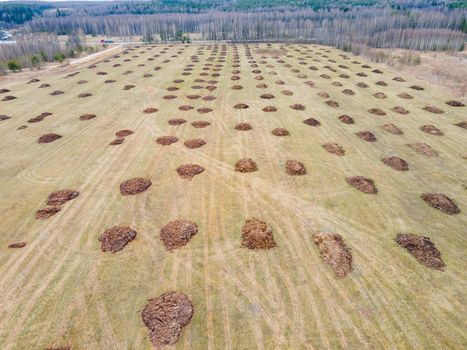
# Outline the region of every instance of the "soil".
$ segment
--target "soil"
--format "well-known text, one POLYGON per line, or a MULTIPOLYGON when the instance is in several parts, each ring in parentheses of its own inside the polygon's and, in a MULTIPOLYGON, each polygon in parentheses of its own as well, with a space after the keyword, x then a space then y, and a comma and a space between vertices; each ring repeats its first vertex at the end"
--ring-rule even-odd
POLYGON ((277 111, 277 108, 273 106, 267 106, 262 109, 265 112, 273 112, 277 111))
POLYGON ((124 129, 122 130, 121 130, 115 133, 116 137, 119 138, 123 138, 130 135, 134 133, 132 130, 124 129))
POLYGON ((353 124, 355 123, 353 118, 347 115, 341 115, 338 119, 342 122, 346 124, 353 124))
POLYGON ((22 130, 27 128, 29 126, 25 125, 23 125, 19 127, 18 126, 17 130, 22 130))
POLYGON ((410 88, 418 91, 423 91, 424 89, 424 88, 418 85, 414 85, 410 86, 410 88))
POLYGON ((395 106, 397 107, 393 107, 392 110, 393 111, 400 114, 405 115, 409 113, 409 111, 403 107, 399 106, 395 106))
POLYGON ((236 90, 240 90, 244 88, 240 85, 235 85, 231 87, 233 88, 231 89, 236 90))
POLYGON ((346 181, 352 186, 362 192, 368 194, 376 194, 377 192, 374 182, 372 179, 366 178, 362 176, 355 176, 351 177, 346 177, 346 181))
POLYGON ((446 104, 453 107, 464 107, 465 105, 465 104, 459 101, 453 100, 449 100, 451 101, 447 101, 446 104))
POLYGON ((283 90, 281 93, 284 95, 288 96, 292 96, 293 94, 293 92, 288 90, 283 90))
POLYGON ((236 130, 241 131, 245 131, 252 130, 252 126, 250 124, 246 123, 240 123, 235 126, 235 128, 236 130))
POLYGON ((401 135, 403 134, 402 130, 395 125, 391 123, 387 124, 386 124, 381 127, 382 129, 391 133, 395 135, 401 135))
POLYGON ((243 103, 239 103, 235 105, 234 108, 239 109, 246 109, 250 107, 247 104, 243 103))
POLYGON ((379 108, 370 108, 372 109, 368 110, 369 113, 380 116, 384 116, 387 114, 384 111, 379 108))
POLYGON ((214 111, 211 108, 203 107, 200 108, 199 109, 198 107, 197 112, 201 114, 205 114, 214 111))
POLYGON ((441 254, 439 251, 431 241, 430 238, 413 234, 402 234, 400 233, 396 235, 395 240, 399 245, 408 250, 409 253, 416 258, 417 261, 426 267, 442 271, 445 265, 441 258, 441 254))
POLYGON ((261 97, 259 98, 266 99, 273 99, 275 96, 271 94, 263 94, 259 96, 261 97))
POLYGON ((6 115, 0 115, 0 121, 2 121, 7 120, 12 118, 6 115))
POLYGON ((334 233, 325 233, 321 232, 314 235, 314 241, 320 251, 321 257, 324 263, 330 266, 333 270, 336 277, 343 278, 352 271, 352 254, 350 250, 346 245, 341 235, 334 233))
POLYGON ((460 122, 455 124, 455 125, 464 129, 467 129, 467 121, 464 121, 460 122))
POLYGON ((184 179, 191 181, 193 177, 204 172, 204 168, 198 165, 194 164, 185 164, 180 166, 176 169, 176 170, 179 176, 184 179))
POLYGON ((90 120, 91 119, 96 118, 96 115, 94 114, 84 114, 82 115, 78 118, 82 121, 90 120))
POLYGON ((246 220, 246 221, 242 229, 242 237, 241 246, 250 249, 269 249, 275 247, 276 243, 274 239, 271 227, 265 222, 254 218, 250 218, 246 220))
POLYGON ((289 134, 288 130, 287 130, 283 128, 277 128, 272 131, 272 133, 273 135, 278 136, 288 136, 289 134))
POLYGON ((162 97, 167 100, 171 100, 177 98, 177 96, 175 95, 166 95, 162 97))
POLYGON ((391 156, 382 159, 383 163, 398 171, 407 171, 409 170, 408 163, 403 159, 399 157, 395 156, 391 156))
POLYGON ((202 139, 189 139, 191 140, 186 140, 184 143, 185 146, 190 149, 194 149, 199 148, 206 144, 206 141, 202 139))
POLYGON ((69 201, 74 199, 79 196, 79 192, 74 190, 64 189, 65 190, 61 190, 55 191, 50 194, 49 195, 46 203, 50 206, 59 206, 69 201))
POLYGON ((59 90, 56 90, 51 93, 49 94, 52 96, 61 95, 59 94, 64 94, 64 92, 59 90))
POLYGON ((433 157, 438 156, 438 152, 437 152, 427 144, 423 143, 415 143, 411 144, 408 144, 409 147, 414 150, 419 154, 429 157, 433 157))
POLYGON ((151 180, 143 178, 132 178, 121 183, 120 186, 120 191, 123 196, 134 195, 143 192, 145 192, 152 184, 151 180))
POLYGON ((168 122, 169 125, 174 125, 172 126, 181 125, 187 122, 186 121, 186 120, 181 118, 172 118, 174 119, 170 119, 168 122))
POLYGON ((204 101, 211 101, 216 99, 216 97, 211 95, 209 95, 202 98, 204 101))
POLYGON ((286 171, 287 174, 293 176, 299 176, 304 175, 308 172, 307 171, 303 163, 298 161, 299 160, 287 160, 285 165, 286 171))
POLYGON ((153 107, 149 107, 145 109, 144 110, 143 112, 147 114, 155 113, 158 112, 158 109, 153 107))
POLYGON ((50 84, 44 83, 40 85, 39 88, 46 88, 52 86, 50 84))
POLYGON ((327 151, 332 154, 340 156, 344 156, 345 155, 345 151, 343 147, 336 143, 327 143, 322 145, 322 147, 327 151))
POLYGON ((359 131, 361 132, 357 132, 356 135, 363 140, 369 142, 375 142, 376 140, 376 138, 374 134, 368 131, 359 131))
POLYGON ((183 106, 179 106, 179 110, 183 111, 187 111, 193 109, 194 107, 187 105, 181 105, 183 106))
POLYGON ((438 210, 446 214, 451 215, 460 213, 460 209, 459 209, 454 201, 450 198, 444 194, 440 193, 426 193, 421 195, 421 197, 429 206, 438 210))
POLYGON ((341 92, 347 95, 351 95, 349 96, 355 95, 355 92, 353 90, 349 89, 346 89, 341 92))
POLYGON ((61 209, 61 207, 57 206, 53 206, 51 207, 47 207, 43 209, 38 210, 35 215, 35 218, 38 219, 46 219, 54 215, 60 211, 61 209))
POLYGON ((150 333, 150 339, 154 346, 159 348, 165 345, 171 346, 176 344, 180 337, 183 327, 188 325, 194 313, 193 305, 185 294, 172 291, 172 292, 165 293, 154 299, 149 299, 148 303, 143 310, 141 315, 144 323, 149 329, 150 333))
POLYGON ((431 135, 441 136, 445 134, 439 129, 433 125, 424 125, 420 127, 420 130, 431 135))
POLYGON ((187 95, 186 97, 189 99, 198 99, 202 96, 194 94, 192 95, 187 95))
POLYGON ((443 114, 444 112, 444 111, 437 107, 433 106, 426 106, 428 107, 424 107, 423 109, 432 113, 437 114, 443 114))
POLYGON ((399 82, 406 82, 404 81, 406 80, 401 77, 397 77, 393 78, 394 81, 399 82))
POLYGON ((115 253, 123 249, 128 243, 132 241, 136 238, 137 232, 131 228, 126 226, 116 226, 107 230, 99 236, 98 240, 101 242, 101 250, 105 252, 108 251, 115 253))
POLYGON ((329 106, 333 108, 335 108, 339 107, 339 104, 335 101, 330 100, 325 102, 328 106, 329 106))
POLYGON ((170 145, 178 141, 179 140, 177 137, 173 136, 161 136, 156 139, 156 142, 161 145, 170 145))
POLYGON ((123 89, 124 90, 129 90, 135 87, 135 85, 125 85, 123 89))
POLYGON ((387 95, 382 92, 378 92, 372 95, 374 96, 374 97, 379 99, 383 99, 387 98, 387 95))
POLYGON ((318 95, 319 97, 324 98, 326 99, 330 97, 330 95, 326 92, 319 92, 318 95))
POLYGON ((4 101, 8 101, 12 100, 17 99, 17 97, 9 95, 10 96, 6 96, 1 100, 4 101))
POLYGON ((235 167, 235 171, 237 171, 243 173, 253 172, 258 170, 256 162, 254 161, 250 158, 244 158, 246 159, 241 159, 236 162, 235 167))
POLYGON ((92 94, 90 93, 82 93, 77 96, 80 98, 84 98, 92 96, 92 94))
POLYGON ((192 126, 196 128, 204 128, 210 125, 211 125, 211 123, 207 121, 203 121, 201 120, 199 121, 195 121, 191 123, 192 126))
POLYGON ((3 88, 1 89, 0 90, 0 94, 2 94, 10 92, 11 90, 3 88))
POLYGON ((413 99, 413 96, 407 93, 403 92, 404 93, 400 93, 398 96, 403 99, 413 99))
POLYGON ((27 242, 23 241, 19 242, 17 242, 9 244, 8 247, 9 248, 22 248, 26 246, 27 244, 27 242))
POLYGON ((356 84, 358 87, 362 88, 366 88, 370 87, 366 84, 362 82, 360 82, 356 84))
POLYGON ((116 139, 112 141, 109 145, 119 145, 123 143, 125 139, 123 138, 116 138, 116 139))
POLYGON ((44 112, 39 115, 35 117, 28 120, 29 123, 34 123, 39 122, 43 120, 47 117, 52 115, 52 113, 48 112, 44 112))
POLYGON ((376 85, 383 86, 387 86, 389 85, 385 82, 383 81, 379 81, 375 83, 376 85))
POLYGON ((310 126, 320 126, 321 124, 319 120, 313 118, 309 118, 307 119, 302 122, 310 126))
POLYGON ((160 229, 160 237, 164 244, 166 249, 169 251, 180 248, 186 245, 190 240, 198 231, 197 225, 193 222, 185 220, 176 220, 168 223, 160 229))
POLYGON ((289 106, 291 107, 289 108, 296 110, 301 110, 299 111, 305 110, 305 106, 304 106, 301 104, 294 104, 289 106))
POLYGON ((38 139, 38 143, 49 143, 57 140, 61 138, 62 136, 58 134, 53 133, 50 133, 48 134, 43 135, 38 139))

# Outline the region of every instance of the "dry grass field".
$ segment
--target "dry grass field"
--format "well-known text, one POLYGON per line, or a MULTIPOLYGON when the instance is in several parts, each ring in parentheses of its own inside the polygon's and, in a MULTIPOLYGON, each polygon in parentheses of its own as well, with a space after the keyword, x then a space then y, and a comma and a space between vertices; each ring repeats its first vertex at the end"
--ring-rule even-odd
POLYGON ((456 349, 467 348, 467 274, 466 270, 467 184, 467 107, 447 105, 453 96, 422 81, 331 48, 312 45, 191 45, 158 45, 137 47, 91 66, 77 66, 36 76, 39 81, 20 80, 1 81, 0 111, 0 195, 1 230, 0 241, 0 349, 154 349, 141 314, 148 301, 172 290, 187 295, 195 312, 175 345, 177 349, 456 349), (315 241, 317 233, 339 233, 352 255, 352 270, 339 277, 322 259, 315 241), (399 232, 428 236, 440 253, 445 268, 427 268, 394 240, 399 232), (269 249, 248 249, 242 242, 242 229, 247 219, 255 217, 268 223, 276 244, 269 249), (198 231, 184 246, 167 250, 160 236, 161 227, 178 218, 196 223, 198 231), (119 252, 102 251, 99 236, 114 226, 129 226, 138 234, 119 252), (135 177, 152 181, 146 191, 133 195, 121 195, 120 184, 135 177), (441 193, 453 200, 447 214, 428 205, 420 196, 429 193, 441 193), (46 206, 48 194, 63 189, 77 191, 80 195, 60 206, 46 206), (356 175, 373 180, 376 193, 362 193, 345 180, 356 175), (181 177, 175 169, 184 164, 197 164, 205 170, 191 179, 181 177), (235 171, 236 161, 249 157, 257 164, 257 171, 246 173, 235 171), (396 155, 406 162, 409 170, 397 171, 381 160, 396 155), (291 177, 285 167, 288 160, 301 162, 307 174, 291 177), (422 142, 432 147, 427 157, 407 145, 422 142), (322 148, 325 143, 337 143, 345 153, 337 156, 322 148), (184 146, 185 140, 202 139, 206 143, 197 149, 184 146), (164 146, 155 141, 162 136, 175 136, 179 141, 164 146), (391 122, 403 132, 396 135, 381 127, 391 122), (36 211, 46 208, 56 215, 36 219, 36 211), (239 132, 235 125, 248 122, 253 129, 239 132), (288 136, 274 136, 273 129, 286 128, 288 136), (169 119, 184 118, 186 123, 169 126, 169 119), (114 143, 116 131, 132 130, 114 143), (349 115, 355 124, 344 124, 338 117, 349 115), (195 121, 208 121, 206 128, 193 127, 195 121), (9 248, 10 243, 27 242, 23 248, 9 248), (440 113, 429 112, 425 107, 438 107, 440 113), (51 133, 62 136, 50 143, 55 137, 40 137, 51 133), (402 93, 410 94, 412 99, 398 97, 402 93), (267 106, 275 107, 273 112, 262 111, 267 106))

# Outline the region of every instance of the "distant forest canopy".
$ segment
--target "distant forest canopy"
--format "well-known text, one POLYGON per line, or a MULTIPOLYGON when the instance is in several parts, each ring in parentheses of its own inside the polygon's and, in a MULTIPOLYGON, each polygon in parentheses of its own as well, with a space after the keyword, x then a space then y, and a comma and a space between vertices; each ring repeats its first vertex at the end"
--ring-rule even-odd
POLYGON ((0 21, 10 26, 14 25, 27 33, 44 32, 58 34, 70 34, 79 31, 89 35, 158 37, 166 41, 176 41, 179 33, 197 33, 205 40, 258 41, 296 41, 329 44, 357 54, 369 47, 397 47, 421 50, 463 50, 467 30, 467 0, 461 0, 301 0, 158 0, 153 1, 85 2, 21 3, 0 3, 0 21))

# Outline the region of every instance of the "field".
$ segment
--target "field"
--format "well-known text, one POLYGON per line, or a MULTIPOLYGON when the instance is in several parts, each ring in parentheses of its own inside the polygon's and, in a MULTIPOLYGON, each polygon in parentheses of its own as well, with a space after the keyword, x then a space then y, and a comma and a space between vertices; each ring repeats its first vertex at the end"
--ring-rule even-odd
POLYGON ((197 44, 140 46, 91 66, 72 66, 31 79, 0 80, 0 89, 11 90, 0 94, 0 132, 0 207, 2 218, 0 241, 0 348, 5 349, 37 349, 67 347, 74 349, 153 349, 141 312, 149 300, 171 290, 186 294, 194 307, 193 318, 182 330, 176 349, 459 349, 467 348, 466 315, 467 272, 465 262, 467 217, 466 166, 467 152, 466 107, 449 105, 445 102, 459 99, 427 83, 331 48, 312 45, 234 45, 197 44), (340 234, 353 255, 353 270, 340 279, 321 257, 313 235, 324 231, 340 234), (394 241, 398 232, 428 236, 440 252, 445 265, 443 270, 427 268, 394 241), (251 216, 269 223, 277 246, 266 250, 252 250, 241 246, 243 224, 251 216), (199 230, 184 247, 168 251, 160 238, 161 227, 176 219, 191 220, 199 230), (100 234, 116 225, 130 226, 138 235, 119 252, 101 251, 100 234), (62 205, 54 216, 35 219, 36 211, 46 208, 48 194, 65 188, 80 192, 78 196, 62 205), (443 193, 461 210, 449 214, 428 205, 420 196, 427 193, 443 193), (120 184, 131 178, 143 178, 152 182, 145 192, 122 196, 120 184), (355 175, 373 180, 377 193, 362 193, 345 180, 355 175), (180 177, 176 170, 182 164, 197 164, 205 169, 191 179, 180 177), (307 170, 304 176, 290 176, 285 169, 287 160, 299 160, 307 170), (253 158, 259 170, 248 173, 234 171, 237 160, 253 158), (408 171, 397 171, 381 160, 396 155, 408 163, 408 171), (322 147, 327 143, 338 143, 346 154, 334 155, 322 147), (417 143, 430 145, 427 157, 407 145, 417 143), (183 144, 189 139, 202 139, 207 143, 193 150, 183 144), (162 136, 176 136, 179 141, 165 146, 155 141, 162 136), (38 143, 40 136, 53 133, 62 136, 52 142, 38 143), (391 133, 381 126, 391 123, 401 129, 401 134, 391 133), (111 145, 121 129, 134 132, 111 145), (248 122, 253 129, 239 132, 235 125, 248 122), (286 128, 288 136, 272 135, 275 128, 286 128), (211 124, 199 129, 190 123, 205 120, 211 124), (7 248, 11 243, 26 241, 24 248, 7 248), (338 118, 346 114, 355 122, 347 125, 338 118), (187 123, 168 125, 173 118, 184 118, 187 123), (262 111, 266 106, 275 107, 272 112, 262 111))

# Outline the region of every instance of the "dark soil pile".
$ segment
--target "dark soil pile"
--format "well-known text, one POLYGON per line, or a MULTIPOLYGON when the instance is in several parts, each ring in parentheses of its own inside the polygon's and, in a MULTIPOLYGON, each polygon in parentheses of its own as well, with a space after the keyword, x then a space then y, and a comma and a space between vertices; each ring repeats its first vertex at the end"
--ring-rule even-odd
POLYGON ((176 170, 179 176, 182 178, 190 181, 195 176, 202 173, 205 169, 202 167, 198 165, 194 164, 186 164, 179 166, 176 170))
POLYGON ((303 163, 298 161, 299 160, 287 160, 285 165, 286 171, 287 174, 293 176, 299 176, 304 175, 308 172, 307 171, 303 163))
POLYGON ((250 158, 244 158, 246 159, 241 159, 236 162, 235 167, 235 171, 237 171, 243 173, 253 172, 258 170, 256 162, 254 161, 250 158))
POLYGON ((210 112, 213 111, 211 108, 203 107, 200 108, 199 109, 198 107, 197 112, 201 114, 205 114, 210 112))
POLYGON ((189 99, 197 99, 201 97, 200 95, 193 94, 191 95, 190 95, 185 96, 189 99))
POLYGON ((123 196, 133 195, 146 191, 152 184, 151 180, 143 178, 134 178, 125 181, 120 184, 120 191, 123 196))
POLYGON ((446 104, 453 107, 464 107, 465 105, 465 104, 459 101, 453 100, 449 100, 451 101, 447 101, 446 104))
POLYGON ((187 111, 192 109, 195 107, 187 105, 181 105, 183 106, 179 106, 179 110, 183 111, 187 111))
POLYGON ((29 126, 23 125, 19 127, 18 126, 17 130, 22 130, 27 128, 29 126))
POLYGON ((27 244, 27 242, 23 241, 19 242, 17 242, 9 244, 8 247, 9 248, 22 248, 26 246, 27 244))
POLYGON ((386 82, 382 81, 379 81, 375 83, 376 85, 383 86, 387 86, 388 84, 386 82))
POLYGON ((0 121, 2 121, 7 120, 12 118, 6 115, 0 115, 0 121))
POLYGON ((52 96, 61 95, 59 94, 64 94, 64 92, 59 90, 56 90, 51 93, 49 94, 52 96))
POLYGON ((426 193, 421 195, 421 198, 430 206, 446 214, 451 215, 460 213, 460 209, 459 209, 454 201, 450 198, 444 194, 440 193, 426 193))
POLYGON ((417 235, 413 234, 397 234, 395 240, 399 245, 408 250, 409 253, 416 258, 417 261, 423 265, 429 268, 440 270, 442 271, 445 265, 441 258, 441 254, 439 251, 431 241, 430 238, 417 235))
POLYGON ((181 118, 172 118, 174 119, 170 119, 168 122, 169 125, 174 125, 172 126, 180 125, 186 123, 186 120, 181 118))
POLYGON ((80 85, 83 84, 88 83, 88 81, 86 80, 81 80, 76 83, 80 85))
POLYGON ((260 95, 260 98, 265 99, 273 99, 274 97, 274 95, 270 94, 264 94, 260 95))
POLYGON ((53 133, 50 133, 48 134, 43 135, 38 139, 38 143, 49 143, 57 140, 61 138, 62 136, 58 134, 53 133))
POLYGON ((350 96, 355 95, 355 92, 353 90, 349 89, 346 89, 341 92, 343 93, 350 96))
POLYGON ((135 87, 135 85, 125 85, 123 89, 124 90, 129 90, 135 87))
POLYGON ((398 96, 403 99, 413 99, 413 96, 407 93, 403 92, 404 93, 400 93, 398 96))
POLYGON ((372 179, 366 178, 362 176, 355 176, 351 177, 346 177, 346 181, 352 186, 362 192, 368 194, 376 194, 377 192, 374 182, 372 179))
POLYGON ((327 143, 322 145, 323 148, 330 153, 336 155, 341 156, 345 155, 345 151, 343 147, 336 143, 327 143))
POLYGON ((0 94, 2 94, 10 92, 11 90, 3 88, 1 89, 0 90, 0 94))
POLYGON ((233 90, 240 90, 244 88, 240 85, 235 85, 231 87, 233 90))
POLYGON ((162 97, 165 99, 168 100, 176 99, 178 97, 175 95, 166 95, 162 97))
POLYGON ((383 163, 398 171, 405 171, 409 170, 408 164, 406 161, 399 157, 395 156, 391 156, 382 159, 383 163))
POLYGON ((467 129, 467 121, 464 121, 460 122, 455 124, 455 125, 464 129, 467 129))
POLYGON ((397 77, 393 78, 394 81, 401 82, 406 82, 404 81, 406 80, 401 77, 397 77))
POLYGON ((347 115, 341 115, 338 119, 342 122, 346 124, 353 124, 355 123, 353 118, 347 115))
POLYGON ((246 109, 250 107, 247 104, 243 103, 239 103, 235 105, 234 108, 239 109, 246 109))
POLYGON ((326 99, 330 97, 330 95, 326 92, 320 92, 319 91, 318 96, 322 98, 326 98, 326 99))
POLYGON ((424 107, 423 109, 432 113, 437 114, 443 114, 444 112, 444 111, 437 107, 433 106, 426 106, 428 107, 424 107))
POLYGON ((409 111, 403 107, 399 106, 395 106, 397 107, 393 107, 392 110, 393 111, 400 114, 405 115, 409 113, 409 111))
POLYGON ((29 123, 34 123, 39 122, 43 120, 47 117, 52 115, 52 113, 48 112, 44 112, 39 115, 35 117, 28 120, 29 123))
POLYGON ((96 118, 96 115, 94 114, 84 114, 82 115, 78 118, 82 121, 90 120, 91 119, 96 118))
POLYGON ((272 133, 273 135, 278 136, 288 136, 289 134, 288 130, 287 130, 283 128, 277 128, 272 131, 272 133))
POLYGON ((277 108, 273 106, 267 106, 262 109, 265 112, 273 112, 277 111, 277 108))
POLYGON ((39 88, 46 88, 52 86, 50 84, 44 83, 40 85, 39 88))
POLYGON ((193 222, 185 220, 176 220, 168 223, 162 227, 160 233, 160 237, 164 244, 166 249, 169 251, 180 248, 186 245, 189 241, 198 231, 197 225, 193 222))
POLYGON ((294 104, 289 106, 291 107, 289 108, 296 110, 305 110, 305 106, 304 106, 301 104, 294 104))
POLYGON ((424 88, 418 85, 414 85, 410 86, 410 88, 418 91, 423 91, 424 89, 424 88))
POLYGON ((235 128, 236 130, 241 131, 247 131, 252 129, 252 126, 250 124, 246 123, 240 123, 235 126, 235 128))
POLYGON ((186 140, 184 143, 185 146, 190 149, 194 149, 199 148, 206 144, 206 141, 202 139, 189 139, 191 140, 186 140))
POLYGON ((333 108, 335 108, 339 107, 339 105, 336 101, 331 100, 324 102, 329 106, 333 108))
POLYGON ((59 206, 69 201, 74 199, 79 196, 79 192, 74 190, 64 189, 62 190, 55 191, 50 194, 49 195, 47 201, 47 205, 54 206, 59 206))
POLYGON ((310 126, 320 126, 321 124, 319 120, 313 118, 309 118, 307 119, 302 122, 310 126))
POLYGON ((352 254, 350 250, 346 245, 343 239, 339 234, 333 233, 323 233, 321 232, 314 235, 314 242, 319 248, 321 257, 325 264, 326 264, 333 268, 334 273, 337 277, 342 278, 352 271, 352 254))
POLYGON ((211 123, 207 121, 203 121, 202 120, 198 121, 195 121, 191 123, 192 126, 196 128, 204 128, 210 125, 211 123))
POLYGON ((431 135, 441 136, 444 135, 442 131, 433 125, 424 125, 420 127, 420 130, 431 135))
POLYGON ((170 145, 178 141, 179 140, 177 137, 173 136, 161 136, 156 139, 156 142, 161 145, 170 145))
POLYGON ((265 222, 254 218, 250 218, 246 220, 246 221, 242 229, 242 239, 241 246, 250 249, 269 249, 275 247, 276 243, 274 239, 271 227, 265 222))
POLYGON ((143 112, 147 114, 155 113, 158 112, 158 109, 153 107, 149 107, 145 109, 144 110, 143 112))
POLYGON ((84 98, 92 96, 92 94, 90 93, 82 93, 77 96, 80 98, 84 98))
POLYGON ((134 133, 133 131, 125 129, 121 130, 115 133, 116 137, 118 137, 119 138, 128 136, 134 133))
POLYGON ((376 138, 374 134, 369 131, 361 131, 356 133, 356 135, 361 139, 368 142, 375 142, 376 140, 376 138))
POLYGON ((154 299, 149 299, 148 303, 142 311, 142 318, 145 325, 149 328, 150 334, 150 339, 154 346, 158 348, 165 345, 171 346, 176 344, 180 337, 182 330, 190 321, 194 313, 194 308, 187 296, 182 293, 172 292, 168 292, 154 299))
POLYGON ((363 88, 368 88, 368 85, 362 82, 360 82, 356 84, 358 87, 363 88))
POLYGON ((103 82, 107 84, 111 83, 115 83, 117 81, 113 79, 108 79, 110 80, 106 80, 103 82))
POLYGON ((216 99, 216 97, 211 95, 209 95, 202 98, 204 101, 211 101, 216 99))
POLYGON ((283 90, 281 93, 284 95, 288 96, 292 96, 293 94, 293 92, 288 90, 283 90))
POLYGON ((101 250, 105 252, 110 251, 114 253, 119 251, 123 249, 128 243, 132 241, 136 238, 137 232, 129 227, 116 226, 107 230, 99 236, 98 240, 101 242, 101 250))
POLYGON ((35 218, 38 219, 46 219, 54 215, 60 211, 61 209, 61 207, 57 206, 53 207, 47 207, 43 209, 38 210, 35 215, 35 218))
POLYGON ((431 157, 438 156, 438 152, 437 152, 427 144, 423 143, 415 143, 411 144, 408 144, 409 147, 414 150, 419 154, 429 157, 431 157))
POLYGON ((368 110, 369 113, 380 116, 384 116, 387 114, 384 111, 379 108, 370 108, 372 109, 368 110))
POLYGON ((17 99, 17 97, 9 95, 10 96, 6 96, 1 100, 4 101, 10 101, 16 99, 17 99))
POLYGON ((116 138, 116 139, 112 141, 109 145, 119 145, 123 143, 125 139, 123 138, 116 138))
POLYGON ((383 99, 387 98, 387 95, 382 92, 378 92, 372 95, 374 96, 374 97, 379 99, 383 99))
POLYGON ((381 127, 384 130, 396 135, 401 135, 403 134, 402 130, 395 125, 391 123, 387 124, 386 124, 381 127))

